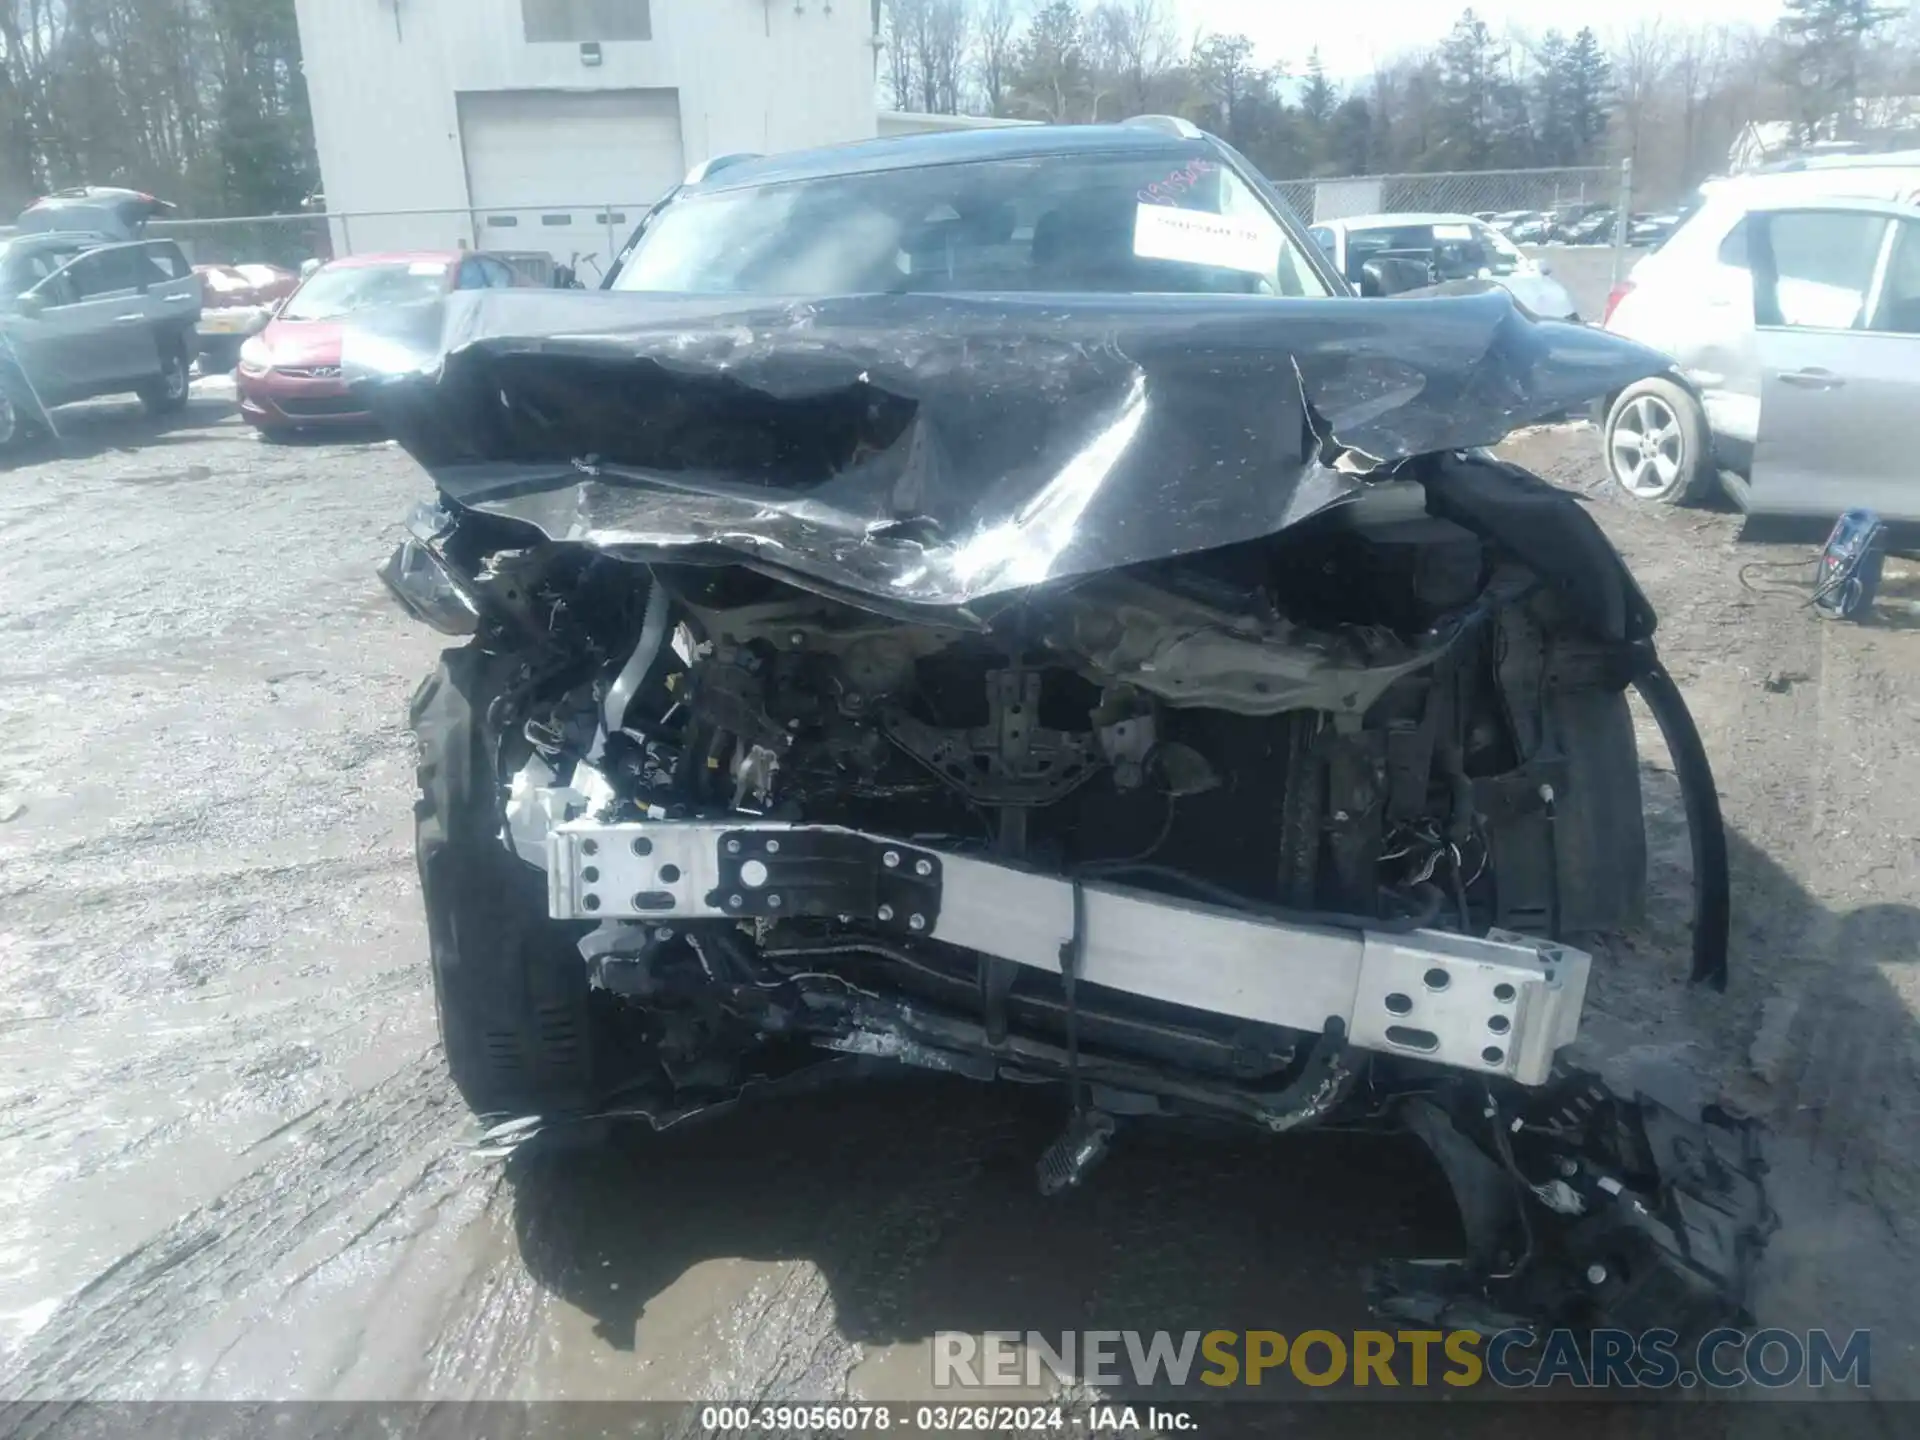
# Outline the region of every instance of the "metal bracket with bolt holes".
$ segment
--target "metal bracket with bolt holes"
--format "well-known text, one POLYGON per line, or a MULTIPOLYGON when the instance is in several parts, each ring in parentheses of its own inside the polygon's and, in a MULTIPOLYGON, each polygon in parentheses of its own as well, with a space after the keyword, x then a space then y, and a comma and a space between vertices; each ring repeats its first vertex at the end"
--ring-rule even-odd
MULTIPOLYGON (((1431 930, 1391 933, 1296 924, 1124 887, 1086 883, 1081 981, 1176 1006, 1316 1033, 1338 1018, 1354 1046, 1538 1085, 1547 1080, 1555 1052, 1577 1034, 1590 960, 1578 950, 1498 930, 1483 938, 1431 930)), ((733 819, 722 821, 568 822, 548 833, 549 912, 554 919, 729 919, 799 914, 840 916, 1055 973, 1074 928, 1073 882, 979 856, 955 854, 839 827, 733 819)))

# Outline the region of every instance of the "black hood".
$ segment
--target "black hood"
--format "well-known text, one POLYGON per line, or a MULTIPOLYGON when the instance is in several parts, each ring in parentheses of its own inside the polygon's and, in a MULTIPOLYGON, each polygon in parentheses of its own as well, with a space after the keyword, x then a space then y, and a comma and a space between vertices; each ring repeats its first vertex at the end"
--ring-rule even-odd
POLYGON ((1517 426, 1562 414, 1646 376, 1671 372, 1666 357, 1597 329, 1533 319, 1496 286, 1476 294, 1390 300, 1073 296, 869 296, 803 301, 552 292, 456 294, 441 306, 368 318, 348 333, 345 363, 401 444, 426 467, 449 502, 531 524, 548 537, 646 556, 719 551, 892 602, 950 606, 1025 586, 1255 539, 1335 505, 1405 458, 1494 444, 1517 426))

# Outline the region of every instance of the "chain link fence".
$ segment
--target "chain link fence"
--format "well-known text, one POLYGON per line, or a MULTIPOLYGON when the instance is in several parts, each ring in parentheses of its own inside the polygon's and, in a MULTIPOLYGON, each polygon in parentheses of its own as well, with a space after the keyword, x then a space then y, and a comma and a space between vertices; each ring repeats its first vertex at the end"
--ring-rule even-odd
MULTIPOLYGON (((177 240, 194 263, 266 262, 296 268, 305 260, 379 251, 472 249, 545 256, 590 278, 607 265, 652 201, 545 206, 305 214, 153 222, 150 232, 177 240)), ((1427 211, 1497 217, 1523 243, 1562 239, 1583 219, 1603 245, 1612 233, 1600 234, 1604 213, 1619 203, 1620 173, 1605 166, 1556 169, 1334 177, 1275 181, 1276 187, 1297 216, 1306 223, 1376 213, 1427 211)))

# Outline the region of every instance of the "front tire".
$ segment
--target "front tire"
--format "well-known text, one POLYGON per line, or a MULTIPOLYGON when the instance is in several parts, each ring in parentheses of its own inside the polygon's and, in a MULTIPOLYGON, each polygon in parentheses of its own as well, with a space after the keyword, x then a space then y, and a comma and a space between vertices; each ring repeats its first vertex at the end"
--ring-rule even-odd
POLYGON ((484 1117, 563 1116, 588 1112, 597 1098, 587 968, 575 945, 585 927, 549 920, 545 873, 509 852, 501 840, 501 787, 494 768, 496 739, 487 726, 488 707, 519 672, 519 661, 472 646, 443 652, 440 664, 414 695, 409 718, 420 747, 416 817, 417 857, 425 905, 440 1031, 451 1077, 471 1110, 484 1117))
POLYGON ((177 345, 162 354, 160 376, 142 383, 135 392, 149 415, 158 416, 175 413, 185 408, 190 395, 190 378, 188 361, 185 351, 177 345))
POLYGON ((1648 503, 1686 506, 1709 499, 1718 483, 1707 420, 1697 400, 1684 388, 1668 380, 1654 378, 1638 382, 1617 395, 1607 414, 1603 434, 1604 457, 1615 485, 1631 499, 1648 503))

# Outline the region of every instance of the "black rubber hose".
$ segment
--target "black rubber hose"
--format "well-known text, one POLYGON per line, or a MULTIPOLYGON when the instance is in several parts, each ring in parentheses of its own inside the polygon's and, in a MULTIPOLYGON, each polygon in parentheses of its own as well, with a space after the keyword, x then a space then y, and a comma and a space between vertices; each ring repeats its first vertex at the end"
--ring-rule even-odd
POLYGON ((1692 854, 1695 905, 1691 981, 1723 992, 1727 986, 1730 932, 1730 883, 1727 838, 1713 775, 1703 742, 1676 683, 1649 649, 1632 682, 1656 721, 1670 753, 1681 790, 1692 854))

